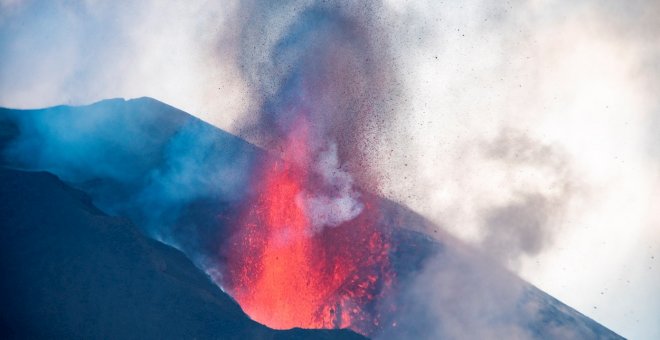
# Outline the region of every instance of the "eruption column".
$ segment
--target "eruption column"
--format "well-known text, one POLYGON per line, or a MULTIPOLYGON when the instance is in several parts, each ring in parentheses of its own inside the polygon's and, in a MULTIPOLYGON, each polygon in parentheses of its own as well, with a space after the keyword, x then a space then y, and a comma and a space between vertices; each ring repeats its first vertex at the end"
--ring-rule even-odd
MULTIPOLYGON (((295 327, 312 328, 350 328, 366 334, 378 325, 378 314, 374 307, 375 299, 390 286, 392 279, 388 258, 389 245, 386 236, 376 228, 377 210, 368 197, 364 196, 365 207, 358 216, 337 226, 315 230, 311 225, 310 213, 302 202, 305 192, 312 192, 323 187, 319 176, 313 173, 310 167, 270 157, 259 170, 258 192, 245 208, 245 212, 229 247, 227 278, 225 285, 243 308, 252 318, 273 328, 284 329, 295 327)), ((283 149, 284 154, 298 160, 312 160, 306 139, 307 123, 305 119, 298 119, 293 139, 289 139, 283 149)))
POLYGON ((262 95, 263 103, 256 119, 246 123, 246 134, 252 134, 274 154, 261 159, 252 176, 252 195, 243 202, 238 218, 232 224, 234 231, 221 249, 226 262, 222 285, 252 318, 273 328, 349 328, 370 335, 379 325, 378 299, 390 289, 394 278, 389 261, 390 238, 388 233, 379 228, 380 212, 377 200, 353 183, 356 177, 364 187, 374 184, 360 155, 364 131, 383 119, 372 115, 387 96, 384 88, 391 81, 382 44, 372 41, 372 31, 366 23, 375 23, 373 6, 319 2, 306 8, 271 16, 256 6, 246 8, 251 23, 242 34, 244 71, 252 86, 262 95), (277 32, 276 25, 288 22, 277 40, 263 31, 277 32), (341 166, 353 166, 352 173, 341 166), (290 22, 278 16, 290 16, 290 22))

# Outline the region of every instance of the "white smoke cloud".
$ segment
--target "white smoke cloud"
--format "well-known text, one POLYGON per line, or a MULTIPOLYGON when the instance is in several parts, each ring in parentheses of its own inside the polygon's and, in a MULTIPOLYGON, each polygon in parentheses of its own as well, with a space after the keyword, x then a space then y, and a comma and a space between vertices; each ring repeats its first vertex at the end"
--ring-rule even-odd
POLYGON ((313 165, 313 171, 321 177, 323 189, 319 193, 309 192, 301 192, 296 199, 296 203, 305 211, 310 219, 312 233, 320 232, 324 227, 335 227, 356 217, 363 211, 363 205, 359 199, 359 192, 355 191, 353 178, 348 172, 341 168, 337 152, 337 144, 331 143, 326 150, 321 151, 313 165))

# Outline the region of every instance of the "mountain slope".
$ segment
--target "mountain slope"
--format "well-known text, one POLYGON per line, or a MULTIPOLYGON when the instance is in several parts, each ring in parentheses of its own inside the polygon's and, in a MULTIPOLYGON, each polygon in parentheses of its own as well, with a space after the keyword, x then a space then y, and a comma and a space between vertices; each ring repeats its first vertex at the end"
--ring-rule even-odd
POLYGON ((249 319, 232 299, 220 290, 179 251, 145 237, 127 219, 107 216, 92 205, 85 194, 67 186, 52 175, 0 169, 0 218, 2 229, 0 236, 1 285, 0 330, 3 338, 36 338, 193 339, 291 339, 358 339, 362 337, 348 331, 311 331, 305 330, 273 331, 249 319))
MULTIPOLYGON (((237 206, 249 191, 251 168, 261 159, 271 156, 266 152, 179 110, 150 98, 127 100, 113 99, 81 107, 62 106, 40 110, 18 110, 0 109, 0 147, 3 164, 31 170, 45 170, 55 174, 66 183, 85 192, 101 211, 130 219, 139 230, 180 250, 199 267, 214 277, 221 275, 225 261, 220 246, 228 237, 237 206)), ((374 198, 381 215, 376 223, 380 229, 392 235, 392 246, 389 257, 396 274, 394 294, 371 306, 385 316, 379 332, 372 335, 381 338, 486 338, 511 337, 541 339, 619 339, 618 335, 525 282, 476 250, 463 244, 409 209, 383 198, 374 198), (424 234, 434 230, 434 240, 424 234), (397 306, 395 310, 384 306, 397 306)))

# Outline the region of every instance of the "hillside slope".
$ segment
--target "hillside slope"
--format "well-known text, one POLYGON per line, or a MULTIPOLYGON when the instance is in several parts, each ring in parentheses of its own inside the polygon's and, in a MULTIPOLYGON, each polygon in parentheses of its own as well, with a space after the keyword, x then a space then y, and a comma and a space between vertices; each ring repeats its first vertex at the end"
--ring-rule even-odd
MULTIPOLYGON (((250 177, 256 163, 271 155, 239 138, 212 126, 184 112, 149 97, 131 100, 112 99, 81 107, 61 106, 39 110, 20 110, 0 109, 0 147, 2 164, 16 168, 47 171, 54 174, 65 183, 89 195, 89 200, 104 213, 129 219, 136 230, 179 249, 198 267, 203 269, 216 280, 222 276, 226 259, 221 248, 229 238, 242 201, 250 192, 250 177)), ((460 242, 411 210, 388 200, 373 196, 378 211, 377 228, 392 238, 389 259, 396 276, 391 295, 367 306, 384 320, 372 336, 385 339, 414 338, 428 339, 445 338, 481 338, 516 337, 522 339, 620 339, 617 334, 537 289, 474 249, 460 242)))
POLYGON ((315 331, 307 330, 273 331, 249 319, 232 299, 220 290, 179 251, 145 237, 125 218, 107 216, 91 204, 88 195, 67 186, 51 174, 40 172, 35 173, 0 169, 0 262, 0 302, 0 332, 2 338, 52 339, 56 338, 157 339, 357 339, 362 337, 348 331, 315 331))

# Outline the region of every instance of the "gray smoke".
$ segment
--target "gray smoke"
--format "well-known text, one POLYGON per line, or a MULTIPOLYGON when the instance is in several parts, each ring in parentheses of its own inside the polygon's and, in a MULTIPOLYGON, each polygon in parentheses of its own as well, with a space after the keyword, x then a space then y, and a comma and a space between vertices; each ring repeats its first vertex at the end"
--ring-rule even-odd
POLYGON ((547 177, 534 183, 525 183, 516 187, 512 196, 508 201, 490 205, 486 203, 481 213, 482 218, 481 225, 482 231, 481 248, 510 266, 515 268, 520 257, 537 255, 553 244, 553 237, 559 232, 558 227, 562 225, 561 219, 574 196, 579 195, 578 182, 571 170, 568 158, 555 148, 538 142, 521 132, 506 129, 496 139, 482 144, 481 151, 486 159, 500 163, 510 174, 519 171, 527 171, 547 177), (540 182, 542 186, 534 185, 540 182))

